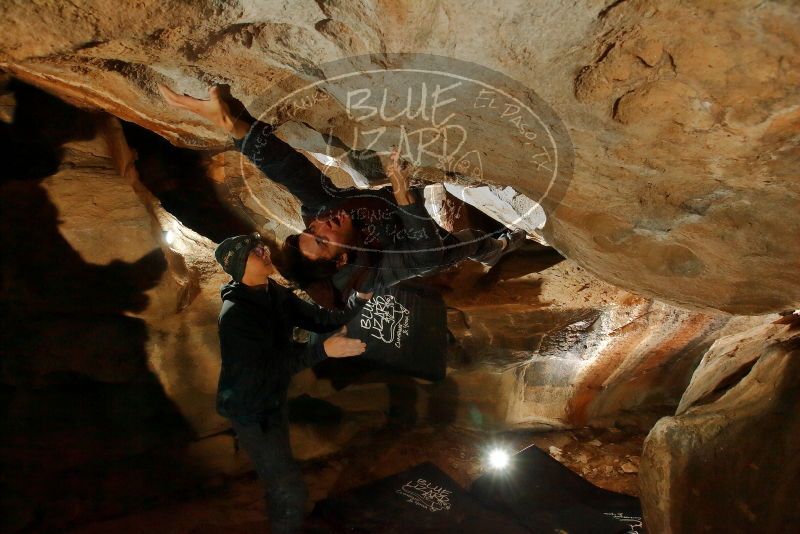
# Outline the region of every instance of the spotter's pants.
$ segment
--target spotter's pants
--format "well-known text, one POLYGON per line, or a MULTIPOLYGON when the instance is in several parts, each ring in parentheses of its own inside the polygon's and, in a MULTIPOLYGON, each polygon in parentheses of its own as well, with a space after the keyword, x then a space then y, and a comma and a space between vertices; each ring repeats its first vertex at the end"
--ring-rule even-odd
POLYGON ((307 490, 299 467, 292 457, 289 439, 287 406, 285 402, 283 408, 260 423, 249 425, 243 425, 233 422, 233 427, 238 437, 240 447, 247 453, 254 465, 259 478, 266 487, 266 497, 268 505, 268 513, 273 534, 287 534, 297 532, 303 521, 307 496, 307 490))

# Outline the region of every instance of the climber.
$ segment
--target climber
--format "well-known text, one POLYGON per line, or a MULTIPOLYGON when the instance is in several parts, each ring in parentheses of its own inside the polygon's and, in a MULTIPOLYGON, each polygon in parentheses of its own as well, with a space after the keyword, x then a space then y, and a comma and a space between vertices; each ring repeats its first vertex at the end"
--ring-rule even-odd
POLYGON ((273 134, 274 126, 254 120, 235 99, 223 94, 220 87, 211 88, 209 101, 175 93, 165 86, 159 86, 162 94, 171 105, 191 111, 211 121, 233 136, 236 147, 270 179, 284 186, 301 201, 306 230, 287 238, 284 248, 287 263, 286 276, 303 287, 320 280, 330 280, 336 295, 346 295, 354 288, 373 290, 389 286, 406 279, 433 273, 469 258, 492 266, 503 255, 515 250, 525 242, 525 233, 519 230, 507 231, 495 239, 478 230, 467 230, 450 234, 436 225, 424 209, 419 188, 409 187, 408 173, 395 150, 387 173, 393 186, 375 190, 339 189, 307 159, 273 134))
POLYGON ((217 411, 231 421, 240 445, 250 457, 269 497, 269 516, 274 534, 295 532, 302 524, 307 493, 299 468, 292 458, 288 434, 287 389, 292 374, 327 358, 344 358, 361 355, 365 349, 364 342, 346 337, 344 328, 326 339, 305 344, 295 343, 292 338, 294 326, 317 332, 331 332, 348 322, 373 295, 353 293, 345 311, 326 310, 302 300, 269 277, 277 270, 271 259, 275 253, 276 264, 280 265, 280 250, 274 243, 263 239, 257 234, 229 237, 216 248, 215 257, 232 279, 221 291, 223 303, 219 318, 219 333, 222 363, 217 396, 217 411))

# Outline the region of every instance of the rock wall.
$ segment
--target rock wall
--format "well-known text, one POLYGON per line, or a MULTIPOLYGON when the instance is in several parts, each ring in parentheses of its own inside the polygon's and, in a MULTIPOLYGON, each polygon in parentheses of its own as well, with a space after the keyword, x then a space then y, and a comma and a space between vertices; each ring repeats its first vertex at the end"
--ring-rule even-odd
MULTIPOLYGON (((645 1, 501 3, 465 8, 461 2, 220 2, 144 1, 123 8, 107 0, 76 3, 11 1, 0 5, 3 28, 0 68, 91 112, 86 113, 6 88, 7 75, 0 80, 1 147, 8 170, 2 184, 3 268, 3 338, 2 391, 12 422, 4 436, 4 518, 13 527, 59 528, 88 517, 121 513, 166 493, 199 484, 212 473, 242 471, 212 404, 218 367, 215 326, 221 275, 212 262, 213 233, 165 208, 159 193, 184 191, 157 173, 140 173, 148 154, 107 113, 161 135, 177 146, 218 150, 229 142, 202 120, 163 105, 156 82, 202 97, 211 83, 228 83, 255 115, 263 111, 262 96, 273 87, 296 84, 295 72, 316 74, 325 62, 356 54, 416 51, 458 58, 491 68, 527 86, 552 107, 569 132, 576 156, 570 184, 558 206, 548 206, 545 236, 568 260, 530 250, 481 280, 467 269, 448 282, 449 325, 456 337, 448 379, 440 384, 365 384, 339 390, 307 373, 294 382, 293 394, 311 393, 345 410, 345 420, 334 428, 293 425, 293 443, 301 458, 330 453, 364 430, 380 426, 398 393, 420 418, 481 428, 645 424, 679 406, 677 415, 661 420, 649 438, 642 464, 642 495, 652 531, 787 529, 797 521, 796 448, 796 329, 769 316, 743 319, 722 314, 759 314, 800 308, 800 229, 797 166, 800 156, 800 8, 793 2, 720 1, 654 5, 645 1), (177 238, 167 247, 166 231, 177 238)), ((284 237, 298 222, 294 201, 228 152, 205 154, 207 177, 242 225, 284 237)), ((537 196, 536 186, 519 179, 520 163, 509 159, 499 143, 485 145, 484 181, 537 196)), ((278 132, 304 150, 318 151, 330 115, 299 113, 278 132)), ((501 128, 490 125, 472 134, 501 139, 501 128)))
POLYGON ((197 460, 193 452, 171 459, 173 450, 187 451, 198 438, 228 428, 213 410, 218 358, 216 335, 216 289, 223 279, 212 265, 211 242, 181 226, 126 172, 118 150, 125 147, 118 122, 108 115, 79 112, 48 95, 16 85, 14 124, 1 126, 4 167, 2 229, 3 258, 2 315, 2 385, 4 405, 2 513, 5 531, 38 522, 44 528, 62 526, 87 516, 111 514, 142 504, 158 494, 197 484, 215 470, 191 466, 197 460), (172 250, 164 244, 164 229, 175 229, 180 235, 172 250))
POLYGON ((451 311, 449 325, 460 344, 460 360, 448 377, 458 383, 461 402, 468 400, 472 416, 478 409, 486 422, 494 419, 504 425, 574 427, 590 424, 597 426, 624 423, 626 414, 641 417, 639 422, 646 428, 654 415, 665 413, 685 388, 696 363, 728 318, 720 314, 701 314, 640 298, 628 292, 602 282, 568 259, 532 275, 525 273, 525 268, 540 253, 521 254, 509 259, 499 273, 504 279, 488 287, 458 288, 447 302, 459 311, 451 311), (486 388, 495 376, 496 391, 486 388), (515 277, 516 268, 524 274, 515 277))
MULTIPOLYGON (((99 0, 67 5, 60 2, 29 3, 22 0, 3 3, 4 43, 0 50, 0 67, 83 106, 99 108, 157 132, 178 144, 206 147, 223 145, 226 140, 202 121, 164 106, 154 87, 158 81, 201 97, 210 83, 225 83, 258 114, 262 111, 258 99, 277 83, 290 83, 291 72, 315 73, 324 62, 356 54, 413 51, 455 57, 498 70, 532 89, 552 107, 567 127, 576 153, 573 181, 545 230, 560 252, 610 283, 676 304, 751 315, 799 307, 798 264, 798 219, 790 216, 800 205, 796 179, 800 57, 800 9, 794 2, 722 1, 656 5, 640 0, 617 2, 551 0, 531 6, 501 2, 465 9, 461 2, 279 2, 218 2, 144 1, 120 10, 114 2, 99 0)), ((485 182, 510 186, 536 197, 530 183, 519 183, 518 162, 506 161, 500 148, 485 146, 485 182)), ((321 128, 314 118, 300 115, 298 119, 321 128)), ((499 126, 491 134, 498 140, 504 135, 499 126)))
POLYGON ((729 333, 719 338, 705 355, 681 401, 677 415, 659 420, 646 440, 640 475, 642 500, 649 527, 654 532, 773 532, 792 531, 800 518, 800 466, 797 439, 800 429, 798 406, 800 402, 800 322, 796 314, 740 323, 729 333))

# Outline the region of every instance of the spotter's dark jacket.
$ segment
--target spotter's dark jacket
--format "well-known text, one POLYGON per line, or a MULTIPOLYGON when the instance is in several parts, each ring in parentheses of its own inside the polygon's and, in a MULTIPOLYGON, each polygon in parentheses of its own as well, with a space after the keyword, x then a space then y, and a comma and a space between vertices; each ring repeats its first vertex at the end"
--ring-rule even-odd
POLYGON ((223 286, 221 292, 223 303, 218 322, 222 363, 217 396, 217 409, 220 414, 241 424, 247 425, 257 423, 280 408, 285 399, 290 379, 293 374, 327 358, 321 339, 313 343, 298 343, 293 340, 293 327, 320 333, 335 331, 354 317, 364 303, 353 293, 345 310, 333 311, 305 302, 288 289, 270 280, 265 288, 257 289, 235 282, 223 286))

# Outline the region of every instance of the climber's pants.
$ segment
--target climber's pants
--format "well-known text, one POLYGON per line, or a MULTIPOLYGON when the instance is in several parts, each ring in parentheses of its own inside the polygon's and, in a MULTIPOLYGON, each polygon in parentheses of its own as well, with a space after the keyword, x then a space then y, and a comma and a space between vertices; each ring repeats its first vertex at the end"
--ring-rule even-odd
POLYGON ((302 524, 307 496, 307 490, 298 465, 292 457, 289 439, 287 411, 284 404, 284 409, 259 424, 243 425, 234 422, 233 427, 238 437, 240 447, 247 453, 254 465, 260 480, 265 484, 268 512, 273 534, 285 534, 296 532, 302 524))
POLYGON ((492 234, 476 229, 467 229, 456 232, 446 234, 443 239, 444 250, 442 260, 442 266, 449 266, 454 265, 466 259, 470 259, 480 262, 485 262, 491 260, 498 254, 502 253, 502 243, 496 238, 496 234, 492 234))

